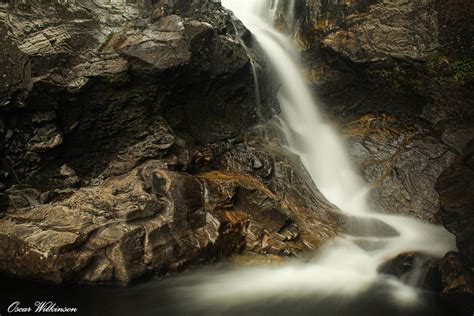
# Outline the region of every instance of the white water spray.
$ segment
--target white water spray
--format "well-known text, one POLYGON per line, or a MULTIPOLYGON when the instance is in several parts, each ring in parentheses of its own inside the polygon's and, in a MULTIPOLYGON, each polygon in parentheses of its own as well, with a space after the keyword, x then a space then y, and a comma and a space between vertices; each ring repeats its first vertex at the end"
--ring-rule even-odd
MULTIPOLYGON (((454 238, 442 227, 429 224, 410 218, 376 213, 367 206, 367 187, 352 164, 343 142, 329 122, 324 122, 318 110, 317 103, 300 72, 299 60, 294 56, 296 50, 289 37, 275 30, 272 21, 278 14, 278 0, 273 0, 269 3, 260 0, 222 0, 223 5, 234 13, 252 33, 277 73, 282 84, 278 97, 282 113, 283 129, 291 150, 299 155, 315 183, 328 200, 350 215, 379 220, 399 231, 399 237, 366 237, 363 241, 378 245, 369 250, 364 250, 356 244, 360 239, 350 236, 342 236, 333 240, 320 249, 311 262, 295 262, 275 267, 263 267, 239 269, 212 275, 191 290, 202 303, 229 305, 271 298, 309 295, 323 297, 328 295, 353 296, 365 290, 377 283, 383 283, 392 289, 393 297, 404 302, 416 302, 417 292, 413 287, 403 284, 397 280, 377 273, 377 268, 388 259, 405 252, 416 251, 435 256, 443 256, 446 252, 455 248, 454 238), (267 19, 261 14, 266 11, 267 19)), ((286 18, 293 19, 293 13, 286 18)))

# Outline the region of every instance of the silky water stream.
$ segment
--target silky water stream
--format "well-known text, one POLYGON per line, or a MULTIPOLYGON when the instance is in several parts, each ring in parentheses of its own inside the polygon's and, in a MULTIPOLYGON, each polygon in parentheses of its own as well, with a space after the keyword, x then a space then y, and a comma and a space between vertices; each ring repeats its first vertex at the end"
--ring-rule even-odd
POLYGON ((286 24, 292 24, 295 14, 293 1, 263 0, 222 0, 222 4, 234 13, 252 33, 281 82, 278 98, 281 107, 280 126, 289 149, 299 155, 316 185, 326 198, 348 215, 381 221, 398 232, 397 236, 364 238, 364 242, 375 246, 366 248, 359 246, 360 238, 344 234, 328 242, 308 260, 291 260, 284 264, 253 267, 236 267, 223 264, 194 270, 175 277, 142 283, 129 287, 77 287, 63 288, 5 278, 0 280, 4 291, 0 313, 6 313, 6 304, 16 301, 31 305, 38 300, 55 301, 58 305, 77 307, 79 315, 307 315, 336 316, 351 315, 448 315, 449 311, 437 301, 436 295, 416 288, 424 276, 416 269, 403 281, 377 272, 377 268, 385 261, 401 253, 414 251, 440 257, 450 250, 455 249, 454 237, 441 227, 428 224, 412 218, 382 214, 370 208, 367 202, 367 187, 352 164, 341 137, 330 123, 322 119, 317 103, 300 72, 298 53, 289 36, 274 29, 275 20, 282 18, 278 5, 287 5, 286 24))
MULTIPOLYGON (((280 124, 290 150, 299 155, 316 185, 328 200, 350 215, 383 222, 397 231, 398 236, 364 238, 365 242, 376 245, 365 250, 358 244, 359 238, 351 236, 341 236, 324 245, 309 262, 293 262, 274 267, 244 268, 200 277, 194 286, 185 289, 187 295, 202 305, 229 308, 262 302, 278 305, 277 301, 308 300, 313 302, 334 301, 350 306, 358 299, 365 305, 364 298, 369 292, 375 298, 381 295, 395 306, 416 309, 424 304, 422 292, 415 287, 423 280, 423 272, 415 268, 403 281, 378 273, 377 268, 388 259, 402 253, 417 252, 440 257, 450 250, 455 249, 454 237, 442 227, 428 224, 412 218, 383 214, 371 209, 367 201, 368 188, 353 166, 341 137, 330 123, 322 119, 317 103, 300 72, 300 61, 290 37, 276 30, 274 26, 278 17, 279 5, 286 5, 284 12, 288 12, 286 25, 292 24, 294 17, 294 2, 247 0, 222 0, 223 5, 234 13, 252 33, 271 64, 281 83, 278 99, 281 109, 280 124)), ((323 308, 312 311, 319 315, 325 315, 323 308)), ((345 308, 339 306, 339 313, 345 308)))

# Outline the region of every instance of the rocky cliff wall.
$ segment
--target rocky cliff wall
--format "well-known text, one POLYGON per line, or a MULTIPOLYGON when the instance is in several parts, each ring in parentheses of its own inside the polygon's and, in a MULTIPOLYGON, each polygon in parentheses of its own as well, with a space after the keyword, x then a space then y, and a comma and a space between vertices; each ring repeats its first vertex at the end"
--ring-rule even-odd
POLYGON ((451 253, 444 258, 440 266, 444 284, 443 296, 455 302, 466 313, 472 312, 473 283, 472 266, 472 194, 471 171, 472 141, 474 137, 473 93, 474 83, 473 34, 474 2, 465 0, 454 1, 420 0, 411 1, 399 0, 380 1, 376 0, 334 1, 306 0, 303 15, 299 17, 298 31, 294 35, 306 60, 305 71, 326 109, 342 128, 350 146, 354 159, 373 188, 371 192, 375 209, 418 217, 428 221, 441 223, 457 237, 460 253, 451 253))
POLYGON ((409 1, 398 0, 388 1, 336 1, 302 0, 293 2, 295 7, 302 7, 295 18, 294 38, 301 48, 305 63, 304 71, 320 99, 321 103, 344 131, 356 161, 367 179, 373 186, 372 195, 377 209, 419 217, 432 222, 440 222, 438 195, 434 189, 436 179, 462 151, 464 146, 474 137, 472 104, 473 96, 473 44, 472 40, 474 9, 471 1, 439 1, 431 0, 409 1))
MULTIPOLYGON (((70 2, 66 5, 53 1, 47 5, 33 2, 4 5, 1 12, 2 38, 7 49, 2 51, 3 74, 1 95, 2 129, 6 140, 4 161, 9 183, 14 179, 23 182, 35 181, 37 185, 54 177, 49 171, 58 167, 57 157, 63 157, 81 174, 96 174, 102 172, 110 159, 126 147, 147 137, 160 127, 159 117, 163 117, 173 129, 198 142, 210 142, 235 137, 240 131, 269 117, 274 109, 263 100, 262 107, 256 107, 252 73, 247 53, 233 32, 230 16, 217 4, 211 1, 203 1, 184 6, 178 2, 172 7, 157 2, 153 5, 144 3, 107 5, 91 1, 70 2), (100 149, 102 163, 98 165, 96 154, 100 149), (193 12, 194 18, 187 17, 186 11, 193 12), (47 170, 36 170, 41 166, 47 170)), ((170 139, 156 139, 155 143, 164 146, 170 139)))
POLYGON ((272 103, 275 86, 261 84, 261 102, 257 103, 250 58, 254 59, 260 76, 266 76, 266 68, 243 25, 216 1, 85 1, 16 1, 0 5, 1 58, 2 70, 0 89, 0 133, 2 150, 0 154, 0 270, 20 277, 53 282, 128 282, 147 275, 173 273, 195 263, 209 262, 243 252, 278 258, 292 256, 318 247, 320 243, 340 231, 354 226, 351 219, 345 217, 319 193, 298 158, 283 150, 275 138, 265 138, 252 127, 267 120, 278 108, 272 103))

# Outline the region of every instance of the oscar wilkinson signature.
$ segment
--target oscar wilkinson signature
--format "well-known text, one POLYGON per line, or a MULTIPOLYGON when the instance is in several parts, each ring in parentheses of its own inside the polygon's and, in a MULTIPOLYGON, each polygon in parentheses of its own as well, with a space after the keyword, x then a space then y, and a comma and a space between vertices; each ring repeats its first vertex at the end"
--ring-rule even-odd
POLYGON ((7 309, 8 313, 62 313, 76 313, 79 309, 72 307, 61 307, 57 306, 55 302, 49 301, 37 301, 34 303, 34 307, 28 306, 22 306, 20 301, 14 301, 7 309))

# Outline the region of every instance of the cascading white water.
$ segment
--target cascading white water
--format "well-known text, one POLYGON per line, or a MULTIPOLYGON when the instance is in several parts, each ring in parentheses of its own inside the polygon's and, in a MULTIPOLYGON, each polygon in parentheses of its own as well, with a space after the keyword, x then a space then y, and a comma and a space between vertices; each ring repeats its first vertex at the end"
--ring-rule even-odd
POLYGON ((416 301, 416 292, 413 287, 403 284, 397 280, 377 273, 377 266, 398 254, 410 251, 417 251, 440 257, 455 247, 454 238, 442 227, 429 224, 410 218, 377 213, 369 208, 366 197, 368 189, 352 164, 343 142, 331 124, 322 119, 315 100, 300 72, 299 62, 295 55, 296 50, 289 37, 275 30, 272 21, 277 14, 278 0, 273 0, 269 3, 261 0, 222 0, 223 5, 232 11, 246 25, 262 48, 278 75, 282 85, 278 97, 281 108, 283 127, 290 149, 299 155, 317 186, 327 199, 348 214, 382 221, 399 232, 399 236, 387 238, 374 237, 364 238, 365 241, 377 243, 378 247, 370 250, 364 250, 356 244, 358 238, 350 236, 340 236, 321 248, 311 262, 294 262, 275 267, 246 268, 215 274, 199 284, 192 291, 198 298, 201 303, 220 304, 236 304, 268 298, 294 296, 309 294, 322 296, 333 295, 354 295, 363 291, 376 283, 382 283, 391 288, 395 298, 405 301, 416 301))

